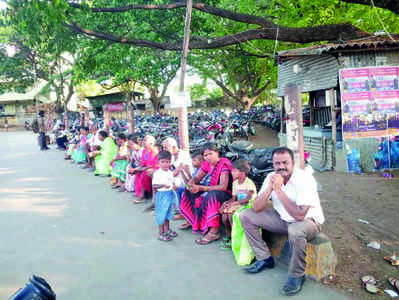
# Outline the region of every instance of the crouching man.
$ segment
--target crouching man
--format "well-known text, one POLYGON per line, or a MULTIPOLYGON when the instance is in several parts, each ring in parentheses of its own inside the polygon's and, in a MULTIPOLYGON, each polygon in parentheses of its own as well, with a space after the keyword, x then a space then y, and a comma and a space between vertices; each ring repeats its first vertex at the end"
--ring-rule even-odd
POLYGON ((252 209, 248 209, 241 214, 240 218, 246 236, 254 252, 257 261, 245 270, 250 273, 257 273, 266 269, 272 269, 274 265, 274 259, 271 255, 267 245, 262 239, 259 227, 270 232, 280 234, 287 234, 292 254, 289 265, 289 274, 288 279, 282 290, 285 295, 293 295, 300 292, 305 281, 306 254, 307 242, 315 238, 320 231, 320 225, 325 221, 317 191, 317 183, 310 173, 294 167, 294 156, 291 149, 284 147, 275 148, 272 154, 274 172, 270 173, 265 180, 252 209), (267 206, 270 198, 274 207, 267 206))

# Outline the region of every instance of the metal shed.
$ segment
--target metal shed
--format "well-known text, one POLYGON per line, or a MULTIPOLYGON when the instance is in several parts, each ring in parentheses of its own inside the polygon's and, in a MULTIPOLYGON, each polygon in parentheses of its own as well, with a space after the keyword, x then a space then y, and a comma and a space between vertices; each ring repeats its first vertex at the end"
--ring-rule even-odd
MULTIPOLYGON (((321 169, 335 169, 341 171, 346 171, 346 157, 343 147, 347 144, 360 150, 361 164, 364 171, 372 171, 374 167, 373 155, 378 145, 378 140, 366 138, 359 140, 350 140, 343 142, 340 139, 342 131, 340 130, 333 134, 331 128, 325 128, 325 124, 332 122, 332 115, 340 114, 341 100, 341 93, 338 82, 339 69, 362 67, 379 66, 399 66, 399 35, 377 36, 339 43, 319 45, 304 48, 282 51, 277 54, 276 62, 278 66, 278 96, 285 98, 284 92, 286 84, 293 83, 301 85, 301 93, 309 93, 309 106, 312 126, 304 128, 304 134, 305 150, 310 151, 314 167, 321 169), (330 110, 333 106, 334 112, 330 110)), ((285 144, 284 123, 280 133, 280 143, 285 144)), ((284 104, 281 110, 284 111, 284 104)))

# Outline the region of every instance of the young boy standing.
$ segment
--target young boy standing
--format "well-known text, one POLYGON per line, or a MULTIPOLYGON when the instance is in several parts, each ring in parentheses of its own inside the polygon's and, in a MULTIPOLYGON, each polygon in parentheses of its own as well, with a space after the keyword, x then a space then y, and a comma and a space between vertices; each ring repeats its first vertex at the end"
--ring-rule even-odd
POLYGON ((222 214, 222 220, 226 230, 226 237, 224 240, 223 248, 231 248, 231 234, 233 222, 233 214, 240 208, 248 204, 250 206, 252 205, 253 201, 256 196, 256 187, 252 180, 247 177, 248 172, 249 174, 250 168, 249 163, 245 160, 238 160, 233 163, 232 175, 234 180, 232 190, 232 199, 224 202, 220 209, 220 213, 222 214))
POLYGON ((176 200, 176 194, 173 189, 177 187, 174 184, 174 178, 173 173, 170 169, 171 163, 171 153, 167 151, 161 151, 158 155, 158 163, 160 167, 157 171, 154 172, 152 180, 152 186, 155 193, 155 204, 156 222, 159 228, 158 240, 167 242, 178 236, 176 232, 170 229, 170 220, 174 218, 173 207, 176 200))

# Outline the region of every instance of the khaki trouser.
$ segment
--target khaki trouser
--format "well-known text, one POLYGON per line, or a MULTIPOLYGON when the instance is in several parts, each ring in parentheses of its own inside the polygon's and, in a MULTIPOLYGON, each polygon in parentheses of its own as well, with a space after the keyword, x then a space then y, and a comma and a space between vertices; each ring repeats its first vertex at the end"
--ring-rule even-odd
POLYGON ((257 260, 264 260, 270 256, 270 252, 266 243, 262 238, 259 228, 262 228, 270 232, 278 234, 287 234, 292 254, 289 266, 289 272, 291 276, 299 277, 305 275, 306 259, 306 254, 307 242, 315 238, 320 231, 320 226, 316 225, 312 220, 306 220, 298 222, 289 223, 281 219, 279 214, 273 209, 269 208, 257 213, 252 209, 248 209, 240 214, 240 219, 247 239, 253 250, 257 260))

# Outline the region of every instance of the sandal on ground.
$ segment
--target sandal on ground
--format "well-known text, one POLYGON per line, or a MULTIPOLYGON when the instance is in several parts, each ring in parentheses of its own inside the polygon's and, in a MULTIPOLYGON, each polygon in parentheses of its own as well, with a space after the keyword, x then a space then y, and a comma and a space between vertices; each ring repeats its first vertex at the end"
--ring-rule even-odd
POLYGON ((187 222, 184 223, 178 226, 178 229, 183 230, 188 230, 191 226, 192 225, 187 222))
POLYGON ((232 245, 231 241, 226 241, 221 244, 221 249, 226 250, 231 250, 232 246, 232 245))
POLYGON ((169 232, 165 232, 165 234, 172 238, 176 238, 178 235, 178 233, 172 230, 167 231, 169 232))
POLYGON ((222 238, 223 242, 223 243, 230 242, 231 242, 231 237, 224 237, 222 238))
POLYGON ((158 240, 165 242, 169 242, 173 240, 172 238, 165 233, 161 234, 158 235, 158 240))
POLYGON ((140 204, 145 202, 145 199, 136 199, 132 201, 134 202, 132 203, 136 204, 140 204))
POLYGON ((184 217, 180 214, 176 214, 173 219, 174 220, 184 220, 184 217))
POLYGON ((116 191, 121 192, 127 192, 127 190, 123 187, 121 187, 116 191))
POLYGON ((379 288, 380 284, 381 283, 372 276, 368 275, 369 276, 363 276, 361 279, 362 282, 365 289, 370 293, 374 294, 381 293, 381 289, 379 288))
POLYGON ((218 233, 214 233, 208 232, 205 236, 199 239, 195 240, 195 244, 196 243, 199 245, 207 245, 220 239, 221 237, 222 236, 218 233))
POLYGON ((112 185, 111 188, 113 189, 117 189, 121 187, 122 186, 116 185, 112 185))

